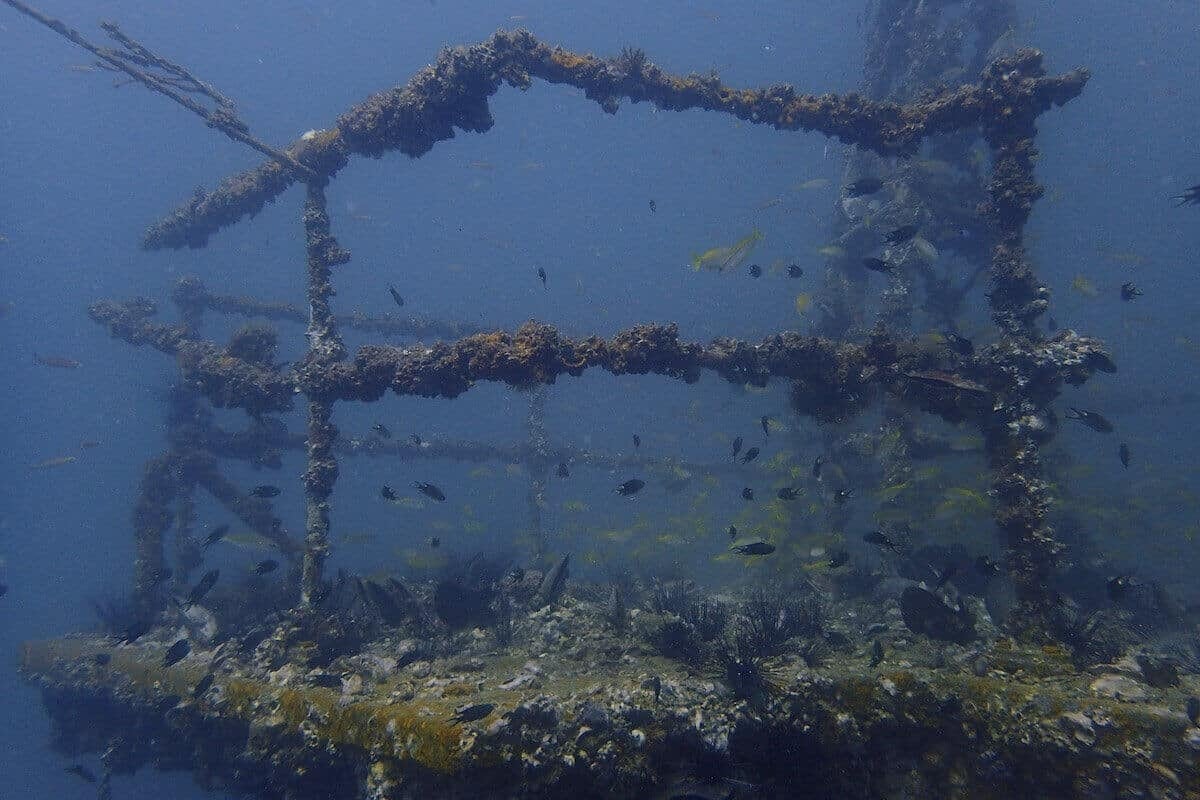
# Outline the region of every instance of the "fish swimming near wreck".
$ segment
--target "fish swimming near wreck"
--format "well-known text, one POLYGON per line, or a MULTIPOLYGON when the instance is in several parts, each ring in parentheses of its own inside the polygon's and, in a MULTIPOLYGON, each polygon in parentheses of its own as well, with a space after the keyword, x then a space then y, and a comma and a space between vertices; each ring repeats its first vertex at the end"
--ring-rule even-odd
POLYGON ((969 392, 983 394, 990 394, 990 390, 985 386, 969 379, 961 375, 939 370, 925 370, 921 371, 912 371, 905 373, 906 378, 928 385, 946 387, 969 392))
POLYGON ((713 247, 693 257, 690 263, 694 270, 699 271, 703 269, 720 272, 740 267, 764 235, 759 230, 755 229, 728 247, 713 247))
POLYGON ((739 555, 762 556, 768 555, 776 551, 776 546, 759 537, 744 537, 734 540, 729 546, 729 550, 739 555))
POLYGON ((191 646, 187 639, 179 639, 165 652, 162 664, 164 668, 169 667, 181 661, 189 655, 191 651, 191 646))
POLYGON ((187 597, 187 605, 197 605, 213 587, 216 583, 220 574, 219 569, 214 569, 205 573, 189 593, 187 597))
POLYGON ((1115 429, 1114 425, 1106 418, 1097 412, 1070 407, 1065 414, 1066 418, 1078 421, 1094 431, 1101 433, 1112 433, 1115 429))
POLYGON ((446 496, 442 490, 432 483, 416 481, 412 485, 423 494, 439 502, 445 502, 446 496))
POLYGON ((223 539, 230 529, 230 524, 223 524, 213 528, 201 543, 201 546, 205 548, 212 546, 223 539))
POLYGON ((634 478, 626 481, 619 485, 614 491, 618 494, 624 496, 632 496, 638 493, 645 486, 645 482, 640 479, 634 478))
POLYGON ((54 368, 67 369, 76 369, 82 366, 81 362, 72 358, 57 356, 44 356, 35 352, 33 358, 35 364, 54 368))
POLYGON ((492 713, 495 709, 495 705, 490 703, 481 703, 462 706, 456 709, 454 715, 449 719, 453 722, 461 723, 477 721, 483 719, 492 713))
POLYGON ((46 459, 33 464, 28 468, 37 470, 46 469, 68 465, 74 463, 78 460, 76 456, 61 456, 46 459))
POLYGON ((393 300, 397 307, 403 307, 405 303, 403 298, 394 285, 389 284, 388 287, 389 292, 393 300))
POLYGON ((881 179, 871 176, 867 176, 854 181, 844 187, 846 196, 850 198, 855 198, 877 193, 883 188, 884 183, 881 179))

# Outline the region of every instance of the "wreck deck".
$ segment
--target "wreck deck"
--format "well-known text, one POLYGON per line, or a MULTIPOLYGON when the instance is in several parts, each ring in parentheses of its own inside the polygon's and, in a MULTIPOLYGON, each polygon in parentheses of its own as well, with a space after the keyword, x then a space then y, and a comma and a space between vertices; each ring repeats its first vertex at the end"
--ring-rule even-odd
POLYGON ((225 647, 198 649, 175 666, 161 666, 168 640, 147 635, 137 645, 115 645, 110 638, 82 636, 28 643, 22 653, 22 672, 41 687, 57 749, 67 753, 104 752, 105 767, 120 774, 146 766, 191 770, 200 784, 267 798, 564 797, 647 797, 691 791, 701 796, 794 797, 799 786, 811 797, 1047 797, 1200 797, 1200 732, 1183 713, 1187 696, 1200 693, 1200 675, 1171 676, 1157 687, 1130 661, 1079 672, 1059 646, 1034 647, 1000 637, 985 647, 963 648, 892 637, 883 664, 869 668, 869 652, 847 648, 812 669, 795 655, 771 664, 773 690, 747 700, 734 697, 716 668, 685 669, 628 635, 604 630, 587 604, 571 601, 523 619, 525 644, 498 650, 480 631, 463 654, 449 660, 406 660, 412 641, 378 641, 362 653, 307 673, 269 638, 250 657, 238 658, 225 647), (454 722, 455 708, 487 703, 495 709, 478 721, 454 722), (211 670, 213 687, 194 700, 193 687, 211 670))

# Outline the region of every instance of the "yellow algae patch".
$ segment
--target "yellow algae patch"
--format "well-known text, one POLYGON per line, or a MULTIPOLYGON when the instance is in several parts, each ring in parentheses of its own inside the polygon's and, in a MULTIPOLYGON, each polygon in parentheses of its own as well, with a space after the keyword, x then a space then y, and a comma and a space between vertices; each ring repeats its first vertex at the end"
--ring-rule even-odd
POLYGON ((452 772, 458 767, 461 755, 459 747, 460 729, 446 718, 420 716, 411 704, 383 705, 361 702, 341 706, 330 691, 285 689, 279 693, 279 713, 287 725, 294 727, 307 723, 318 737, 334 745, 349 746, 372 752, 390 745, 396 758, 410 759, 430 769, 444 774, 452 772))
POLYGON ((556 64, 566 69, 571 70, 579 69, 587 65, 590 60, 588 57, 578 55, 569 51, 555 49, 550 56, 551 60, 556 64))

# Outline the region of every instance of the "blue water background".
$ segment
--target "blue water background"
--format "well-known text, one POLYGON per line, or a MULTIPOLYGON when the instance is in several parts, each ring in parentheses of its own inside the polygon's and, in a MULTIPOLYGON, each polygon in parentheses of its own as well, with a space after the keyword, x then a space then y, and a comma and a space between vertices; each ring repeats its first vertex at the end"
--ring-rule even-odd
MULTIPOLYGON (((72 71, 87 55, 7 8, 0 11, 0 296, 15 307, 0 319, 6 389, 0 400, 0 578, 12 588, 0 602, 0 797, 93 797, 48 748, 48 726, 35 691, 20 682, 14 669, 20 642, 92 627, 87 600, 127 588, 132 564, 130 517, 142 464, 163 447, 161 390, 176 374, 170 359, 111 340, 84 313, 96 298, 142 295, 165 300, 178 276, 199 274, 213 290, 303 303, 300 191, 292 190, 256 218, 217 234, 205 251, 142 252, 137 245, 145 226, 182 201, 194 188, 259 162, 258 155, 205 128, 195 117, 137 86, 113 89, 111 76, 72 71), (33 365, 34 352, 78 358, 80 370, 55 370, 33 365), (80 460, 63 468, 31 471, 34 462, 71 453, 80 460), (85 438, 102 445, 80 453, 85 438)), ((754 337, 810 323, 794 311, 795 294, 816 289, 843 149, 815 135, 781 133, 714 114, 657 112, 642 103, 608 116, 574 89, 535 84, 527 93, 504 88, 491 104, 497 125, 485 135, 461 134, 416 162, 400 155, 352 162, 329 188, 334 230, 355 257, 336 274, 338 311, 389 312, 386 283, 396 283, 416 313, 509 328, 533 317, 573 334, 604 334, 644 321, 678 321, 685 338, 754 337), (767 235, 755 261, 795 260, 809 272, 802 281, 695 273, 685 264, 693 253, 740 237, 756 225, 767 235), (793 187, 818 177, 835 181, 830 189, 798 191, 793 187), (533 275, 539 265, 549 274, 548 290, 533 275), (755 210, 777 196, 784 206, 755 210)), ((1092 532, 1138 568, 1183 590, 1196 569, 1188 478, 1196 473, 1195 406, 1155 406, 1156 399, 1195 389, 1198 211, 1173 208, 1168 197, 1200 179, 1197 4, 1195 2, 1025 3, 1016 40, 1045 48, 1051 71, 1086 65, 1095 74, 1081 99, 1042 118, 1038 174, 1049 190, 1030 223, 1031 251, 1053 294, 1057 321, 1109 341, 1122 371, 1066 395, 1073 405, 1123 408, 1114 418, 1136 454, 1136 470, 1120 472, 1113 441, 1070 427, 1062 435, 1092 487, 1144 501, 1155 516, 1154 537, 1134 524, 1092 532), (1132 278, 1147 294, 1134 304, 1119 303, 1116 287, 1132 278), (1078 274, 1100 288, 1095 299, 1070 290, 1078 274), (1106 253, 1136 253, 1138 264, 1106 253)), ((610 54, 635 44, 673 73, 714 69, 732 86, 790 82, 803 90, 851 91, 860 81, 860 4, 704 2, 571 4, 520 2, 191 3, 45 2, 42 7, 98 39, 97 20, 108 19, 232 95, 256 136, 280 144, 321 126, 370 93, 406 80, 444 45, 479 41, 497 28, 522 26, 574 50, 610 54)), ((547 411, 553 438, 608 451, 629 451, 633 431, 650 451, 705 460, 725 451, 719 435, 752 434, 761 413, 785 417, 786 388, 750 394, 708 376, 695 388, 662 379, 591 374, 551 388, 547 411)), ((347 564, 382 563, 424 539, 427 522, 461 515, 463 502, 486 524, 478 546, 510 542, 525 525, 525 479, 495 464, 492 479, 468 478, 468 466, 345 462, 334 505, 339 531, 371 531, 377 541, 340 556, 347 564), (415 521, 376 501, 381 482, 404 486, 414 479, 435 481, 453 494, 449 505, 415 521)), ((521 440, 528 400, 503 387, 482 386, 457 401, 389 398, 369 408, 338 406, 337 422, 350 434, 382 420, 399 436, 417 432, 504 443, 521 440)), ((652 495, 613 510, 612 484, 627 476, 598 472, 553 490, 555 507, 573 498, 625 525, 632 514, 666 514, 673 500, 652 495)), ((230 467, 231 478, 284 486, 279 508, 294 534, 302 525, 301 460, 291 456, 280 474, 230 467)), ((118 798, 207 797, 187 777, 146 773, 113 782, 118 798)), ((304 343, 299 326, 282 326, 283 360, 296 358, 304 343)), ((207 333, 221 340, 232 327, 210 315, 207 333)), ((245 565, 262 556, 232 551, 222 563, 245 565)), ((464 551, 477 545, 452 535, 446 546, 464 551)), ((202 524, 224 518, 202 505, 202 524)))

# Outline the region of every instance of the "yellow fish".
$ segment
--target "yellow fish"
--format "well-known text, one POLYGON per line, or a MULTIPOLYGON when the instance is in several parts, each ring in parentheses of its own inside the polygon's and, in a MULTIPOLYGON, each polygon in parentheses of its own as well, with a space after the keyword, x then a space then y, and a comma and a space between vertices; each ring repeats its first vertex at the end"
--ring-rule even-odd
POLYGON ((563 509, 568 512, 575 513, 583 513, 588 511, 589 507, 581 501, 568 501, 563 504, 563 509))
POLYGON ((443 555, 427 551, 407 550, 398 550, 396 555, 402 555, 407 565, 411 568, 418 570, 438 570, 445 566, 448 560, 443 555))
POLYGON ((462 527, 463 532, 468 533, 478 533, 485 530, 485 526, 482 522, 472 521, 470 522, 466 522, 462 527))
POLYGON ((493 471, 490 467, 482 466, 471 470, 468 474, 469 477, 474 479, 485 478, 489 478, 494 475, 493 471))
POLYGON ((524 472, 520 464, 510 463, 505 466, 505 471, 508 476, 519 476, 524 472))
POLYGON ((362 544, 367 544, 373 542, 375 538, 375 534, 365 531, 346 534, 341 537, 340 541, 345 544, 357 545, 362 544))
POLYGON ((803 315, 811 307, 812 301, 811 295, 807 293, 803 293, 796 296, 794 305, 797 314, 803 315))
POLYGON ((396 500, 391 502, 395 505, 404 508, 418 510, 425 508, 425 503, 417 499, 409 497, 401 497, 396 500))
POLYGON ((243 549, 255 551, 260 551, 269 550, 274 548, 274 543, 269 540, 250 531, 245 531, 225 536, 220 541, 226 542, 243 549))
POLYGON ((44 469, 71 464, 77 461, 76 456, 61 456, 44 460, 31 465, 29 469, 44 469))
POLYGON ((693 257, 690 264, 696 270, 706 269, 722 272, 728 269, 735 269, 743 263, 764 235, 754 228, 749 234, 728 247, 715 247, 693 257))
POLYGON ((828 258, 832 258, 841 259, 847 257, 847 251, 842 246, 830 244, 817 249, 817 253, 828 258))
POLYGON ((832 185, 831 179, 827 178, 815 178, 794 185, 794 189, 801 191, 813 190, 826 188, 832 185))
POLYGON ((1102 253, 1108 259, 1121 263, 1132 265, 1141 265, 1147 262, 1147 258, 1133 252, 1125 251, 1111 251, 1101 247, 1097 247, 1098 252, 1102 253))
POLYGON ((881 502, 889 502, 895 499, 909 488, 910 483, 906 481, 885 487, 878 492, 878 497, 881 502))
POLYGON ((1093 298, 1098 296, 1099 292, 1093 283, 1082 274, 1077 274, 1071 283, 1071 289, 1086 297, 1093 298))

